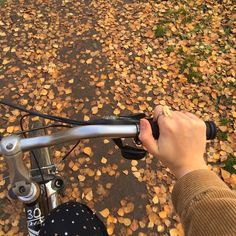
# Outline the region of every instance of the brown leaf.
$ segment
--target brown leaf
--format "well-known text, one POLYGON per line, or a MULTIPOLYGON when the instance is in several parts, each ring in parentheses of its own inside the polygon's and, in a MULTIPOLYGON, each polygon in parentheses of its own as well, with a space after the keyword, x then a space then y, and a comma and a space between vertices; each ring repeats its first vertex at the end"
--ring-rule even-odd
POLYGON ((91 148, 89 147, 85 147, 83 150, 83 152, 89 156, 91 156, 92 152, 91 148))
POLYGON ((100 214, 105 218, 107 218, 110 213, 109 209, 107 208, 103 209, 105 210, 100 211, 100 214))

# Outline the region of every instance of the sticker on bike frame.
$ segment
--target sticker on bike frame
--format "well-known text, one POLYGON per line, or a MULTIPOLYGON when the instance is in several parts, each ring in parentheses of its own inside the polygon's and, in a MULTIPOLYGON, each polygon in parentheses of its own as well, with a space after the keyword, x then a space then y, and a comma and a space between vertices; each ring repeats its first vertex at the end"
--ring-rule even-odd
POLYGON ((27 224, 28 232, 30 236, 38 236, 43 222, 44 222, 45 218, 42 214, 41 209, 38 207, 32 206, 34 207, 30 207, 26 210, 27 220, 27 224))

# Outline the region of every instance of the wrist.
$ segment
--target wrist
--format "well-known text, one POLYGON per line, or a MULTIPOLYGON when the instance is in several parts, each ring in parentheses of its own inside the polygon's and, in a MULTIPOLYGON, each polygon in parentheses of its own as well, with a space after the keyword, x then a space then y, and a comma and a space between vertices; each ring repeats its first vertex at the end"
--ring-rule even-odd
POLYGON ((208 169, 207 165, 205 164, 201 165, 193 166, 186 167, 186 166, 179 169, 174 170, 173 172, 177 179, 179 179, 185 175, 193 171, 203 169, 208 169))

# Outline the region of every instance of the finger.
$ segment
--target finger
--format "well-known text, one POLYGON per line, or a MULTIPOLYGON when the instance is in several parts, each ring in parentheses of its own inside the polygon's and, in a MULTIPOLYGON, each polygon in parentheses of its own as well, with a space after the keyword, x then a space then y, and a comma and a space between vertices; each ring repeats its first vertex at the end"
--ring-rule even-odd
POLYGON ((197 116, 192 113, 185 111, 183 111, 184 114, 190 118, 195 120, 199 120, 199 118, 197 116))
POLYGON ((172 112, 168 106, 163 106, 163 112, 165 116, 172 117, 172 112))
POLYGON ((140 122, 140 131, 139 138, 142 143, 149 153, 153 154, 154 156, 158 156, 159 151, 158 150, 158 144, 156 140, 154 138, 152 134, 152 131, 151 126, 148 120, 144 119, 141 119, 140 122))
POLYGON ((153 112, 153 121, 157 121, 158 116, 160 116, 162 114, 163 108, 161 105, 160 105, 156 106, 156 107, 153 112))

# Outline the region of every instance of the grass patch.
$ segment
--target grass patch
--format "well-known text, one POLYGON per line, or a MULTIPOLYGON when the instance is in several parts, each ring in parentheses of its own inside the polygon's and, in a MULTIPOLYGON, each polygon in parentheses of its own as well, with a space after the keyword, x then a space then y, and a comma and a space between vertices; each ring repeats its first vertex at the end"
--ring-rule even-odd
POLYGON ((198 33, 202 31, 202 27, 201 24, 197 23, 194 28, 193 31, 194 33, 198 33))
POLYGON ((173 46, 168 46, 166 50, 167 54, 168 53, 174 52, 175 47, 173 46))
POLYGON ((183 73, 184 73, 184 71, 188 68, 192 67, 196 67, 197 65, 195 61, 194 56, 187 56, 181 64, 180 67, 180 72, 183 73))
POLYGON ((227 34, 227 36, 231 34, 232 32, 232 26, 228 25, 226 25, 223 27, 225 34, 226 36, 227 34))
POLYGON ((233 105, 233 98, 232 97, 228 97, 225 95, 221 95, 217 97, 217 103, 220 104, 227 106, 229 106, 233 105))
POLYGON ((211 55, 213 50, 211 46, 212 45, 201 43, 200 43, 198 47, 194 50, 195 53, 201 56, 207 57, 211 55))
POLYGON ((190 16, 184 16, 181 22, 181 23, 185 24, 190 23, 193 21, 193 16, 189 15, 190 16))
MULTIPOLYGON (((218 95, 216 102, 215 107, 218 112, 219 108, 219 105, 228 106, 229 106, 233 105, 234 101, 233 103, 233 98, 231 97, 226 97, 226 95, 220 95, 219 97, 218 95)), ((221 89, 218 91, 222 91, 222 89, 219 85, 218 87, 221 89)), ((218 88, 214 86, 216 89, 218 88)))
POLYGON ((167 28, 160 25, 156 26, 155 32, 155 36, 158 38, 164 37, 166 35, 167 29, 167 28))
POLYGON ((226 83, 225 82, 225 87, 229 88, 230 89, 235 89, 236 91, 236 83, 231 81, 226 83))
POLYGON ((183 33, 184 34, 180 34, 180 36, 179 36, 181 40, 188 40, 189 38, 189 36, 188 35, 183 33))
POLYGON ((236 164, 236 157, 231 154, 230 154, 227 159, 228 160, 224 161, 224 166, 225 164, 224 168, 225 170, 232 174, 236 174, 236 168, 235 170, 236 164))
POLYGON ((223 132, 219 130, 217 134, 217 138, 222 141, 227 141, 228 136, 227 132, 223 132))
POLYGON ((197 64, 194 56, 191 55, 186 57, 185 58, 183 61, 180 65, 180 72, 185 75, 189 83, 195 83, 197 84, 203 81, 202 78, 202 73, 198 71, 197 70, 198 65, 197 64))
POLYGON ((222 117, 220 120, 220 124, 223 126, 225 126, 229 123, 229 119, 225 117, 222 117))
POLYGON ((202 77, 202 73, 197 71, 192 70, 192 68, 190 68, 189 73, 187 75, 187 79, 189 83, 198 83, 203 82, 202 77))
POLYGON ((0 5, 3 5, 6 1, 7 0, 0 0, 0 5))

